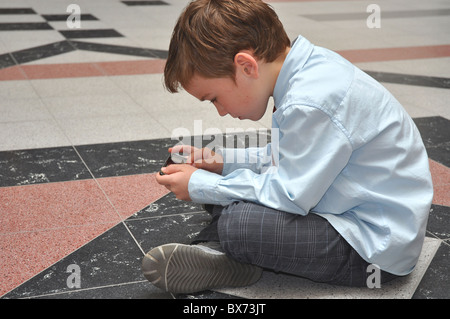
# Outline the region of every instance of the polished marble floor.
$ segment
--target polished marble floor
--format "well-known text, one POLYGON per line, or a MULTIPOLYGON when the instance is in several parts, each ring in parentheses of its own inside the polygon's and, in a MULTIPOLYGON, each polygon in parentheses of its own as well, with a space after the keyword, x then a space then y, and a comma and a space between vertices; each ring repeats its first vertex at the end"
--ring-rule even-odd
MULTIPOLYGON (((70 28, 71 13, 66 10, 73 0, 19 0, 0 4, 0 276, 0 297, 5 298, 234 298, 230 294, 210 291, 190 296, 174 296, 158 290, 145 280, 139 270, 143 253, 158 245, 169 242, 189 242, 209 220, 209 215, 197 204, 178 201, 155 181, 154 176, 165 159, 168 147, 176 143, 175 132, 196 136, 207 135, 210 129, 224 133, 231 128, 235 131, 255 129, 266 133, 271 124, 270 111, 258 122, 238 121, 229 117, 220 118, 210 106, 182 93, 172 95, 164 91, 161 80, 171 32, 177 16, 188 1, 174 0, 154 1, 78 0, 81 28, 70 28), (79 267, 80 281, 73 280, 73 265, 79 267)), ((435 194, 427 228, 427 236, 442 241, 419 284, 411 294, 413 298, 450 298, 450 207, 450 4, 444 0, 421 1, 415 0, 379 1, 381 28, 369 28, 367 7, 374 1, 338 1, 270 0, 292 39, 301 34, 317 45, 335 50, 385 85, 404 106, 419 128, 429 155, 435 194)), ((277 298, 289 297, 278 294, 277 298)))

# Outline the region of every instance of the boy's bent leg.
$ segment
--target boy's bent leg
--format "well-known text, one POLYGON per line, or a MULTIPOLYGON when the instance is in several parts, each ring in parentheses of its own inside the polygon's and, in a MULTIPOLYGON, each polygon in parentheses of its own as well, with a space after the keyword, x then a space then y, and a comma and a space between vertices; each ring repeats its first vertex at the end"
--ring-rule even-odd
MULTIPOLYGON (((366 286, 368 263, 358 255, 355 251, 331 225, 327 220, 313 213, 303 216, 284 212, 245 202, 237 202, 223 208, 217 227, 221 245, 225 252, 240 262, 249 263, 272 270, 300 276, 316 281, 349 286, 366 286)), ((381 282, 386 282, 396 276, 381 271, 381 282)))
POLYGON ((158 288, 174 293, 190 293, 214 288, 229 287, 237 287, 246 286, 255 283, 261 276, 262 272, 262 268, 245 263, 241 263, 225 254, 220 244, 217 229, 217 224, 223 207, 219 206, 209 205, 206 209, 212 216, 211 223, 198 234, 191 245, 175 244, 168 244, 156 247, 148 252, 143 259, 142 268, 145 277, 158 288))

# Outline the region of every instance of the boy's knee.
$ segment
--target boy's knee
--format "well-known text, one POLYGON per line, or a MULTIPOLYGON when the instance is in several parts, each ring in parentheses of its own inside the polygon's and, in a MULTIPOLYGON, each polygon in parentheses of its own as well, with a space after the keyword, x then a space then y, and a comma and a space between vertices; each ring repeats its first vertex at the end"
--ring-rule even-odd
POLYGON ((226 253, 239 261, 250 263, 251 261, 252 249, 250 244, 249 246, 249 240, 251 235, 250 231, 253 227, 252 218, 250 218, 250 203, 242 202, 237 202, 231 204, 223 209, 222 213, 218 222, 218 228, 217 228, 222 248, 226 253))
POLYGON ((221 213, 218 223, 218 231, 220 240, 223 246, 224 243, 231 243, 240 242, 239 233, 237 230, 241 228, 240 223, 241 225, 241 217, 242 211, 240 208, 242 202, 236 202, 224 207, 221 213))

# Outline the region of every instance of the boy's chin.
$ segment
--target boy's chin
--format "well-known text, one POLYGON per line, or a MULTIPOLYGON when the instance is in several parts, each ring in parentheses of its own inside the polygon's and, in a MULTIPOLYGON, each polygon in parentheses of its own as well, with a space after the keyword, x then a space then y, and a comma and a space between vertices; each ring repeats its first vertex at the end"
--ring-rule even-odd
MULTIPOLYGON (((250 120, 254 121, 258 121, 263 118, 263 117, 265 114, 265 112, 261 113, 263 114, 258 114, 254 116, 247 118, 250 120)), ((241 119, 240 117, 239 119, 241 119)), ((242 119, 244 119, 243 117, 242 119)))

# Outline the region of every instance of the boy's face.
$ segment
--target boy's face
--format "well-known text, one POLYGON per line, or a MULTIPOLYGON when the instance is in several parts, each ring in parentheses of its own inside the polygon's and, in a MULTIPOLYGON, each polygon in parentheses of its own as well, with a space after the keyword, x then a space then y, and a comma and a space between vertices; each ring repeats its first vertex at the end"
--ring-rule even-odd
POLYGON ((184 89, 190 94, 202 101, 209 100, 216 108, 220 116, 224 116, 228 114, 234 118, 242 119, 248 119, 256 121, 262 118, 267 108, 268 100, 270 96, 270 92, 265 92, 259 84, 253 79, 237 74, 236 79, 236 84, 231 78, 205 78, 198 75, 195 75, 184 89))

